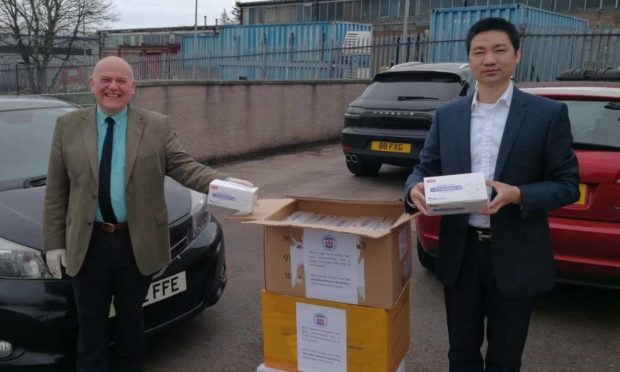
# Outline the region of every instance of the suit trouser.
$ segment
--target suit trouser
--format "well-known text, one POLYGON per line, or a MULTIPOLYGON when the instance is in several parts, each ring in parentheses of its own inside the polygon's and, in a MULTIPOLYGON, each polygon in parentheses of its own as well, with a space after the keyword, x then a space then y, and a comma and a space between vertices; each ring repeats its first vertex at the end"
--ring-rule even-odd
POLYGON ((143 328, 142 304, 151 278, 143 276, 136 266, 128 230, 107 233, 95 227, 92 234, 87 254, 79 273, 73 279, 73 285, 79 324, 77 359, 77 372, 93 372, 98 371, 107 372, 109 368, 109 320, 110 304, 113 297, 116 315, 113 321, 113 336, 115 355, 116 371, 141 371, 142 357, 145 347, 143 328))
POLYGON ((445 299, 450 346, 449 354, 450 372, 472 372, 519 371, 521 364, 521 357, 526 340, 531 314, 534 307, 536 296, 520 298, 505 298, 498 291, 492 264, 492 250, 490 240, 478 241, 477 235, 470 231, 467 237, 466 247, 463 255, 460 272, 454 287, 445 287, 445 299), (484 322, 485 316, 487 321, 486 327, 487 343, 486 361, 482 359, 481 348, 484 338, 484 322))

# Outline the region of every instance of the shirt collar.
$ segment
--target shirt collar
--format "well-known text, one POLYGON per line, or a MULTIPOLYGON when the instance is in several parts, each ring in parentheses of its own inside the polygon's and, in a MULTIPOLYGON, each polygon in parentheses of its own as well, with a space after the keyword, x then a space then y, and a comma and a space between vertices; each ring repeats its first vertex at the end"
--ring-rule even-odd
MULTIPOLYGON (((111 116, 114 120, 116 124, 121 124, 125 122, 127 120, 123 120, 127 117, 128 108, 126 106, 122 111, 112 116, 111 116)), ((106 118, 109 116, 103 112, 99 106, 97 106, 96 112, 97 118, 97 122, 100 123, 104 123, 106 118)))
MULTIPOLYGON (((502 102, 508 107, 510 107, 511 102, 514 89, 514 86, 511 80, 509 84, 509 85, 498 99, 493 105, 496 105, 502 102)), ((478 94, 478 90, 476 90, 474 94, 471 106, 472 111, 476 109, 480 103, 477 98, 478 94)))

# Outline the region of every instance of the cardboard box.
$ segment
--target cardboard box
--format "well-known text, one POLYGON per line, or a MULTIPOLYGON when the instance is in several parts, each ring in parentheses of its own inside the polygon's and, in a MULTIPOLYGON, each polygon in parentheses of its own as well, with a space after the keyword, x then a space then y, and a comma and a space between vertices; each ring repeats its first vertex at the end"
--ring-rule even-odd
POLYGON ((411 274, 412 257, 411 248, 411 220, 414 216, 405 214, 402 201, 389 202, 347 201, 310 198, 293 198, 289 199, 260 199, 254 213, 245 219, 255 219, 249 223, 264 225, 265 288, 268 292, 301 297, 305 297, 385 308, 391 308, 398 298, 411 274), (307 222, 292 221, 286 218, 299 210, 318 214, 348 217, 374 216, 387 218, 391 223, 375 229, 352 227, 318 225, 307 222))
MULTIPOLYGON (((286 371, 279 369, 272 368, 268 367, 263 363, 257 367, 256 372, 286 372, 286 371)), ((405 365, 405 356, 401 362, 395 372, 406 372, 405 365)))
MULTIPOLYGON (((300 371, 298 355, 299 349, 306 355, 318 355, 320 360, 320 352, 312 353, 314 347, 326 347, 330 350, 336 350, 344 346, 345 353, 323 354, 326 363, 332 362, 345 362, 344 370, 341 363, 336 370, 359 371, 388 372, 396 371, 408 351, 410 334, 409 311, 409 288, 407 284, 392 309, 383 309, 357 305, 352 305, 269 293, 263 289, 262 300, 263 334, 265 367, 286 371, 300 371), (334 339, 342 336, 347 341, 341 340, 333 345, 312 345, 298 333, 298 325, 303 323, 303 319, 297 319, 298 315, 308 317, 308 313, 301 312, 299 304, 315 306, 320 310, 316 314, 320 317, 324 312, 328 315, 322 318, 326 324, 345 330, 335 333, 326 329, 325 333, 334 339), (341 324, 333 324, 333 318, 329 317, 329 311, 344 311, 344 317, 338 320, 341 324)), ((321 340, 321 324, 315 329, 305 329, 306 334, 321 340)), ((319 368, 316 370, 327 370, 328 368, 319 368)))
POLYGON ((215 180, 210 183, 207 203, 211 205, 215 205, 220 207, 237 210, 241 213, 251 213, 257 200, 258 188, 221 180, 215 180))
POLYGON ((471 173, 467 174, 462 174, 434 177, 428 177, 424 178, 425 195, 428 213, 430 215, 445 215, 454 214, 475 213, 479 210, 487 206, 488 200, 487 189, 483 173, 471 173))

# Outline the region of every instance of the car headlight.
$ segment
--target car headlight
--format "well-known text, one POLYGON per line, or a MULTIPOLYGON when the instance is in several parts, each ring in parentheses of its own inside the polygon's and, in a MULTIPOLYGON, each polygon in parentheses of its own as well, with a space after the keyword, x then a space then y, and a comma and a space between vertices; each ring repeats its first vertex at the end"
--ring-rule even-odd
POLYGON ((190 207, 190 211, 192 219, 192 227, 191 240, 194 240, 202 231, 207 225, 209 221, 210 217, 209 213, 207 209, 207 195, 190 189, 190 198, 191 202, 190 207))
POLYGON ((361 107, 351 106, 349 106, 346 111, 345 114, 345 118, 355 119, 359 119, 365 113, 365 109, 361 107))
POLYGON ((38 279, 53 278, 49 272, 41 251, 21 245, 5 239, 0 238, 0 277, 26 279, 38 279))

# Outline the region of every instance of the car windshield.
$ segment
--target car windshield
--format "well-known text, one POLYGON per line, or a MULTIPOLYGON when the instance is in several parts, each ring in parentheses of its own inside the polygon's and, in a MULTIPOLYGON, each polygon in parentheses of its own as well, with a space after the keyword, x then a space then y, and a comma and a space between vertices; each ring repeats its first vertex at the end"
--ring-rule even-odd
POLYGON ((444 73, 393 73, 391 74, 378 75, 373 83, 366 89, 361 98, 367 99, 391 101, 413 99, 451 100, 460 95, 466 95, 467 89, 463 90, 463 86, 460 79, 457 75, 444 73))
POLYGON ((609 148, 609 147, 620 149, 620 102, 611 102, 607 100, 601 101, 564 100, 568 107, 574 141, 575 144, 590 145, 594 147, 609 148))
POLYGON ((57 117, 69 111, 76 110, 72 107, 55 107, 53 108, 41 108, 6 111, 0 112, 0 183, 15 180, 19 180, 46 174, 54 126, 57 117))

